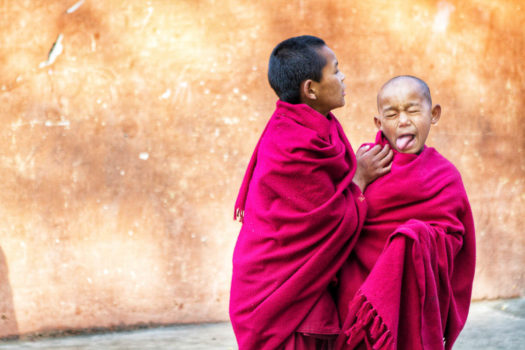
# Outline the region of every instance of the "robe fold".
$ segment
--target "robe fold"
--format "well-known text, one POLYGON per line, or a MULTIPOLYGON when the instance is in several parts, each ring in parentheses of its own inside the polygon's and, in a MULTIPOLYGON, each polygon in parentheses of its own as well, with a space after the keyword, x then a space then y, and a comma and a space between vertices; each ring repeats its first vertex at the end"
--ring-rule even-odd
MULTIPOLYGON (((344 264, 339 275, 338 306, 343 323, 342 332, 337 341, 336 349, 450 349, 466 321, 469 308, 475 263, 475 248, 474 225, 470 207, 460 174, 454 166, 433 148, 425 147, 419 155, 394 152, 394 158, 391 172, 370 184, 365 191, 368 205, 367 218, 360 236, 349 258, 344 264)), ((379 131, 375 143, 383 145, 388 142, 379 131)))
POLYGON ((341 330, 336 305, 330 290, 337 272, 348 257, 366 216, 366 202, 358 187, 352 183, 356 162, 354 153, 339 123, 333 115, 323 116, 305 104, 293 105, 278 100, 276 110, 270 119, 256 147, 246 172, 235 206, 235 217, 239 217, 243 223, 234 251, 230 303, 230 317, 240 350, 329 348, 341 330))

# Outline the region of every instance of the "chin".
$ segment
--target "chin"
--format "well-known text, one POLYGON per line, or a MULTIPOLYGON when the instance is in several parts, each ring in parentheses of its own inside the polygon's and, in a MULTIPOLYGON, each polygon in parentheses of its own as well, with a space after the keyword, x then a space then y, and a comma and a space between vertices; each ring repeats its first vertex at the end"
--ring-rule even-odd
POLYGON ((413 154, 419 154, 423 149, 423 147, 416 149, 412 149, 401 152, 400 150, 400 153, 413 154))

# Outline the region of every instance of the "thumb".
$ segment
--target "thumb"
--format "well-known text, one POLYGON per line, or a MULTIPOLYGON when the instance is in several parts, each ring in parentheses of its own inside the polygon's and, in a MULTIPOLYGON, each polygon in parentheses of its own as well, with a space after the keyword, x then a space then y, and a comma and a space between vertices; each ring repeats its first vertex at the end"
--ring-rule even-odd
POLYGON ((360 154, 359 155, 364 153, 370 149, 370 145, 362 145, 358 150, 356 154, 360 154))

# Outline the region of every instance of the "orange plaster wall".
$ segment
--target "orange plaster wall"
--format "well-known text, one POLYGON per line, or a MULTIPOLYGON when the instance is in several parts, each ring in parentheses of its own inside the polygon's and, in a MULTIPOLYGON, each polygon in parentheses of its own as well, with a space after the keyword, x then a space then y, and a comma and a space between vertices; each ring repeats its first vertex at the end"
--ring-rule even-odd
POLYGON ((429 142, 455 163, 462 174, 476 219, 478 254, 474 298, 494 298, 524 295, 525 238, 521 231, 524 226, 525 66, 522 59, 525 48, 525 7, 520 0, 495 3, 487 0, 459 1, 286 1, 252 2, 237 0, 84 1, 75 11, 67 12, 77 1, 0 1, 0 122, 0 336, 68 329, 156 323, 196 322, 226 320, 232 251, 240 225, 232 220, 233 203, 251 152, 277 100, 266 81, 268 54, 277 43, 287 37, 307 33, 323 37, 336 53, 348 87, 346 106, 336 111, 354 147, 374 137, 375 92, 387 78, 401 74, 414 74, 429 82, 434 100, 444 107, 440 124, 432 129, 429 142), (52 64, 41 67, 59 34, 64 49, 52 64))

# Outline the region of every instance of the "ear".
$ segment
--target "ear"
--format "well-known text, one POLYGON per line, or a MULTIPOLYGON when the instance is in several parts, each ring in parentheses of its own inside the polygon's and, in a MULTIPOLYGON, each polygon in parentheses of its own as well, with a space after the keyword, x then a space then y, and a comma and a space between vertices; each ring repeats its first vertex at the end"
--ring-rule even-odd
POLYGON ((437 124, 440 118, 441 112, 441 106, 438 104, 436 104, 432 109, 431 114, 432 112, 431 124, 435 125, 436 124, 437 124))
POLYGON ((316 100, 317 98, 316 94, 315 93, 315 88, 313 80, 309 79, 307 79, 301 83, 301 95, 305 97, 304 98, 312 100, 316 100))
POLYGON ((374 122, 376 126, 379 130, 381 130, 381 126, 382 126, 381 120, 379 116, 374 116, 374 122))

